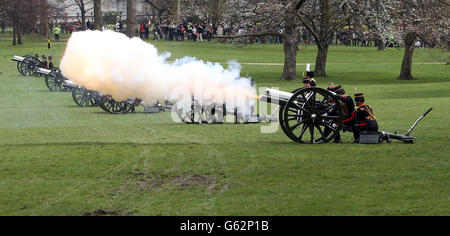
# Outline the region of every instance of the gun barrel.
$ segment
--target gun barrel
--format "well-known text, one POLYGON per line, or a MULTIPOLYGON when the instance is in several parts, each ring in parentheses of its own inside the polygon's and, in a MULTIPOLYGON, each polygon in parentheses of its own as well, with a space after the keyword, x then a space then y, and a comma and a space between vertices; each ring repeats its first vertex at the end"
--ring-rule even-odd
POLYGON ((294 94, 292 93, 287 92, 273 89, 266 89, 264 92, 264 96, 263 94, 260 98, 261 101, 264 101, 268 103, 272 103, 281 105, 286 104, 289 100, 294 94))
POLYGON ((38 68, 36 72, 43 75, 49 75, 51 72, 51 70, 46 69, 42 68, 38 68))
POLYGON ((77 88, 80 87, 73 82, 74 81, 69 80, 65 80, 62 85, 68 87, 73 88, 77 88))
POLYGON ((14 56, 10 59, 17 62, 21 62, 25 60, 25 58, 20 56, 14 56))

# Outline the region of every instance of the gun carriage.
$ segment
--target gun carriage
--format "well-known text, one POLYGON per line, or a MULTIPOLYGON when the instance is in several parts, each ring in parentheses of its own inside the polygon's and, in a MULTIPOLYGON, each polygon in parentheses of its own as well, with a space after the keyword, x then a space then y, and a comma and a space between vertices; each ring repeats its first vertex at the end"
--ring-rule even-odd
POLYGON ((37 74, 45 77, 45 83, 48 89, 53 92, 70 92, 71 88, 63 85, 65 81, 69 80, 63 76, 59 68, 55 68, 51 70, 42 68, 37 68, 36 72, 37 74))
POLYGON ((190 124, 221 124, 228 120, 226 116, 234 116, 234 123, 253 123, 279 121, 283 131, 292 141, 303 143, 321 143, 328 142, 334 138, 341 128, 343 124, 342 120, 343 116, 342 109, 335 94, 320 88, 304 88, 295 90, 291 93, 272 89, 267 89, 262 96, 253 98, 250 95, 248 99, 258 99, 263 102, 276 104, 280 106, 270 115, 253 115, 254 108, 250 106, 245 108, 246 111, 241 111, 236 108, 231 109, 227 109, 226 104, 213 104, 201 105, 199 101, 193 97, 190 106, 186 104, 182 105, 176 104, 174 108, 181 121, 190 124), (332 115, 328 113, 332 110, 336 111, 332 115), (274 115, 278 111, 278 119, 274 115))
POLYGON ((295 89, 292 93, 271 89, 267 89, 264 95, 260 97, 260 100, 270 103, 274 103, 279 105, 279 123, 284 133, 292 140, 299 143, 316 144, 330 142, 338 133, 343 125, 343 111, 336 94, 321 88, 313 87, 308 88, 295 89))
POLYGON ((73 100, 78 106, 83 108, 86 107, 94 107, 98 106, 97 99, 98 95, 98 91, 89 90, 82 86, 79 86, 70 80, 65 80, 62 84, 62 86, 71 91, 72 96, 73 100))
MULTIPOLYGON (((63 76, 60 69, 59 68, 55 68, 55 69, 50 70, 49 74, 45 76, 45 82, 50 91, 55 92, 71 92, 71 88, 66 86, 63 86, 64 82, 68 80, 68 79, 63 76)), ((43 70, 45 69, 41 69, 39 70, 43 70)))
POLYGON ((128 99, 124 101, 116 101, 112 96, 108 95, 104 95, 97 91, 90 90, 82 86, 77 85, 73 82, 69 80, 63 80, 62 86, 66 88, 71 90, 73 101, 80 107, 99 107, 103 110, 109 113, 114 114, 125 114, 130 113, 135 111, 135 107, 142 105, 144 108, 144 113, 156 113, 170 108, 170 106, 165 106, 158 104, 151 106, 144 104, 142 100, 135 98, 128 99))
POLYGON ((49 69, 41 68, 41 61, 38 57, 34 56, 27 55, 22 57, 20 56, 14 56, 10 59, 17 62, 17 68, 20 74, 27 77, 36 76, 45 76, 45 83, 49 90, 53 92, 69 92, 71 91, 69 87, 64 87, 63 82, 67 80, 62 74, 60 68, 49 69))
POLYGON ((41 63, 40 59, 38 57, 27 55, 26 55, 22 57, 20 56, 14 56, 10 59, 12 60, 16 62, 17 62, 17 69, 20 74, 27 77, 34 76, 38 75, 37 74, 37 70, 39 67, 41 63))

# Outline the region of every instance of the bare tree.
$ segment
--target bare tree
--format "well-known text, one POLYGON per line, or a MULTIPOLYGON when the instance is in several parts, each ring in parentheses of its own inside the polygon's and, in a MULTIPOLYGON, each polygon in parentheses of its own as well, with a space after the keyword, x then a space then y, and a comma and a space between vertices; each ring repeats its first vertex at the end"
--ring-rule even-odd
POLYGON ((173 23, 179 23, 180 21, 180 16, 179 7, 181 3, 180 0, 169 0, 168 2, 169 6, 168 11, 169 21, 173 23))
MULTIPOLYGON (((86 30, 86 15, 89 11, 93 10, 93 4, 93 0, 70 0, 73 1, 72 4, 67 5, 66 7, 70 7, 76 5, 79 10, 81 14, 81 30, 86 30)), ((63 1, 61 2, 65 2, 67 1, 63 1)))
POLYGON ((403 1, 394 1, 395 7, 395 11, 393 15, 398 24, 396 28, 397 30, 398 37, 402 39, 405 50, 400 75, 398 79, 403 80, 413 80, 412 71, 412 59, 415 47, 414 44, 418 38, 426 42, 431 46, 439 45, 443 40, 448 42, 449 36, 450 23, 449 12, 450 7, 448 1, 444 0, 405 0, 403 1))
POLYGON ((49 34, 49 21, 48 23, 49 15, 49 9, 48 0, 40 0, 40 20, 39 35, 44 38, 47 38, 49 34))
POLYGON ((212 17, 212 21, 214 22, 218 22, 218 23, 222 22, 223 10, 225 4, 225 0, 216 0, 218 1, 213 1, 212 17))
POLYGON ((94 30, 102 30, 103 23, 102 12, 102 0, 94 0, 94 30))
POLYGON ((369 1, 365 0, 308 0, 307 2, 297 15, 300 21, 305 28, 309 30, 313 37, 318 49, 315 66, 314 74, 318 77, 326 77, 326 63, 328 54, 328 50, 331 40, 332 35, 340 28, 345 25, 348 21, 357 15, 361 15, 366 7, 369 1))
POLYGON ((219 16, 218 15, 223 7, 223 5, 224 1, 220 0, 186 0, 188 1, 184 1, 183 8, 184 9, 183 13, 183 17, 188 18, 197 18, 206 21, 214 21, 214 18, 218 18, 219 16))
POLYGON ((126 29, 126 35, 130 37, 134 37, 137 36, 138 32, 137 33, 136 12, 136 0, 127 0, 127 10, 126 29))
POLYGON ((225 36, 219 37, 229 39, 245 37, 253 37, 272 36, 279 37, 283 39, 285 57, 283 73, 280 80, 293 80, 297 79, 296 72, 296 59, 298 48, 299 23, 297 14, 307 0, 227 0, 225 8, 224 16, 227 22, 233 22, 238 25, 243 24, 256 26, 258 23, 258 32, 243 33, 237 35, 225 36))
POLYGON ((158 18, 159 22, 162 22, 163 19, 163 15, 167 12, 168 12, 170 5, 170 1, 160 0, 144 0, 144 2, 152 6, 152 8, 156 10, 158 14, 158 18))
POLYGON ((35 10, 40 6, 40 0, 24 0, 20 1, 12 0, 0 0, 0 10, 7 18, 11 23, 13 27, 13 45, 19 44, 23 44, 23 40, 22 36, 24 35, 26 31, 31 31, 32 27, 36 24, 38 17, 39 12, 35 10))
POLYGON ((369 34, 374 37, 377 41, 378 50, 382 51, 385 49, 385 45, 392 31, 395 24, 391 15, 393 8, 392 0, 373 0, 368 2, 369 6, 365 9, 364 18, 365 23, 369 26, 369 34))

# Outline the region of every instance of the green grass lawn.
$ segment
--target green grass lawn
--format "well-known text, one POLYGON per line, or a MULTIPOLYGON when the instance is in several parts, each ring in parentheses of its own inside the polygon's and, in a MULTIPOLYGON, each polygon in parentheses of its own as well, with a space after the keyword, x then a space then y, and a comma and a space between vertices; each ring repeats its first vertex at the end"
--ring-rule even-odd
MULTIPOLYGON (((98 108, 81 109, 74 104, 69 93, 49 93, 42 78, 24 78, 17 72, 15 63, 10 60, 11 56, 37 53, 53 56, 58 63, 64 52, 65 42, 54 42, 48 51, 46 41, 25 40, 23 46, 11 47, 9 41, 3 40, 0 44, 0 215, 83 215, 100 209, 123 215, 450 215, 450 66, 433 64, 424 49, 415 51, 413 71, 416 81, 399 81, 395 79, 399 74, 403 52, 392 48, 380 53, 374 48, 330 47, 327 71, 329 77, 317 79, 320 87, 326 87, 331 80, 336 84, 342 84, 351 95, 355 87, 366 94, 368 104, 373 105, 381 130, 405 132, 418 117, 430 107, 435 108, 419 125, 413 133, 419 139, 412 145, 400 143, 373 145, 353 145, 350 133, 343 134, 344 144, 301 145, 289 140, 281 130, 274 134, 260 134, 261 125, 188 125, 172 123, 170 113, 150 114, 109 115, 98 108)), ((283 63, 282 47, 278 45, 255 45, 238 48, 216 43, 160 42, 155 43, 160 50, 172 52, 172 59, 190 55, 207 61, 226 62, 233 59, 243 63, 257 62, 283 63)), ((299 82, 279 80, 283 66, 243 65, 242 75, 254 78, 258 86, 293 90, 299 86, 299 82)), ((298 63, 314 63, 316 47, 301 47, 298 56, 298 63)), ((298 74, 304 71, 304 66, 298 66, 298 74)))

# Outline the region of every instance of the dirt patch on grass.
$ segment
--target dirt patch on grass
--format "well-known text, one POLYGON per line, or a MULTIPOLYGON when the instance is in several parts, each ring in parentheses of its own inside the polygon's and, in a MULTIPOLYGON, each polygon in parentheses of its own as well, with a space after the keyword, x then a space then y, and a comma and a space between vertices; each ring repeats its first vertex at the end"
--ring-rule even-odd
POLYGON ((209 190, 215 190, 226 189, 230 188, 226 184, 222 184, 217 181, 217 176, 206 174, 197 174, 175 175, 168 175, 161 173, 154 173, 148 174, 140 172, 132 174, 132 178, 130 180, 135 184, 139 191, 156 191, 179 190, 184 190, 189 188, 198 187, 203 187, 209 190))
POLYGON ((131 214, 129 213, 125 214, 113 211, 108 211, 100 209, 97 210, 93 212, 88 212, 83 214, 82 216, 130 216, 131 214))

